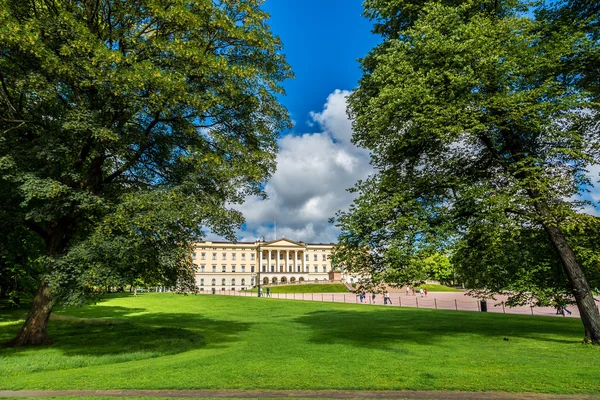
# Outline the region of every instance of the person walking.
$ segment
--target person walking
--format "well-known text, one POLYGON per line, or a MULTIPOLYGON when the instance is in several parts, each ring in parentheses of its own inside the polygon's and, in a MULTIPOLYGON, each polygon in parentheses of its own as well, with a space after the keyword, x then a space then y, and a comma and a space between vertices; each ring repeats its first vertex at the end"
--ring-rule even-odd
POLYGON ((425 297, 427 297, 428 291, 425 287, 424 292, 425 297))
POLYGON ((422 298, 424 294, 424 290, 421 288, 420 287, 419 292, 419 293, 422 298))
POLYGON ((406 286, 406 295, 408 296, 410 291, 410 287, 408 286, 406 286))
POLYGON ((390 306, 392 303, 390 295, 388 291, 386 291, 384 295, 384 304, 388 304, 389 302, 390 306))
POLYGON ((372 292, 372 304, 375 304, 375 300, 376 296, 375 292, 372 292))
POLYGON ((271 297, 270 290, 269 286, 268 288, 267 286, 266 293, 267 297, 271 297))

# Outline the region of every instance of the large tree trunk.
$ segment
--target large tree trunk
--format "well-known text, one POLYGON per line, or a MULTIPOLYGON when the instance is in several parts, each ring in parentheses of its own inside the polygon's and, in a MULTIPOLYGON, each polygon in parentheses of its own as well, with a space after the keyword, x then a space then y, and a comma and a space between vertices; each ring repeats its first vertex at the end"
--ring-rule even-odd
POLYGON ((47 327, 52 308, 52 301, 50 289, 46 281, 40 281, 38 287, 37 292, 26 320, 17 337, 8 343, 9 346, 14 346, 37 345, 47 344, 51 342, 47 334, 47 327))
POLYGON ((585 330, 584 342, 589 343, 600 344, 600 315, 594 298, 582 269, 576 259, 573 251, 569 245, 562 231, 559 227, 543 223, 546 230, 552 243, 556 249, 561 259, 565 271, 571 284, 573 291, 585 330))

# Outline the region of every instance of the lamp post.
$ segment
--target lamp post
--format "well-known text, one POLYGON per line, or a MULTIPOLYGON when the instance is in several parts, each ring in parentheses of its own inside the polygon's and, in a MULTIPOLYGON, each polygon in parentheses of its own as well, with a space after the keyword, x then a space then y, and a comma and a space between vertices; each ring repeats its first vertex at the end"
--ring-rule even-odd
MULTIPOLYGON (((258 257, 257 286, 258 297, 261 297, 261 288, 260 283, 261 285, 260 275, 262 263, 262 251, 260 248, 260 244, 258 247, 259 251, 258 252, 258 257)), ((262 236, 259 240, 259 242, 264 242, 264 236, 262 236)))
POLYGON ((260 266, 257 274, 258 293, 258 297, 261 297, 261 290, 260 281, 261 283, 260 278, 260 266))

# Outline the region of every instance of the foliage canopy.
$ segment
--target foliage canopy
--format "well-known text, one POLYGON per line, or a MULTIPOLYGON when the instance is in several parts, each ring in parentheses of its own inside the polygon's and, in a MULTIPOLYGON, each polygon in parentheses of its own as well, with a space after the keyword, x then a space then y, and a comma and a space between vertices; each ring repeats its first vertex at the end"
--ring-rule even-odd
POLYGON ((359 194, 349 212, 338 212, 337 221, 342 230, 338 260, 350 260, 365 248, 371 249, 368 265, 375 272, 398 282, 411 282, 426 257, 456 248, 463 250, 455 261, 464 272, 481 277, 507 260, 516 251, 506 249, 511 243, 506 234, 513 235, 512 245, 534 253, 545 247, 550 253, 534 255, 535 264, 542 261, 543 279, 534 282, 540 286, 552 285, 555 293, 566 289, 581 310, 587 340, 600 341, 600 318, 580 261, 583 253, 574 251, 573 232, 582 232, 591 219, 578 211, 585 202, 576 199, 591 182, 585 169, 599 161, 600 140, 597 127, 598 93, 592 83, 597 79, 582 61, 598 55, 599 42, 590 35, 588 18, 567 24, 560 22, 561 8, 556 9, 539 2, 535 16, 527 15, 529 1, 489 1, 481 0, 449 1, 368 0, 365 13, 376 21, 375 30, 385 38, 362 62, 364 75, 357 90, 349 97, 349 114, 354 120, 354 143, 370 150, 378 174, 354 187, 359 194), (542 248, 531 248, 540 240, 542 248), (561 265, 562 272, 551 266, 561 265))
POLYGON ((289 125, 288 113, 275 96, 283 93, 281 82, 292 75, 278 38, 270 32, 260 0, 144 0, 138 1, 92 0, 0 0, 0 163, 3 209, 10 206, 17 219, 15 224, 28 228, 43 240, 35 260, 41 271, 38 296, 49 308, 58 302, 77 303, 89 292, 88 288, 115 277, 129 282, 138 277, 172 286, 188 281, 192 274, 188 244, 203 237, 203 227, 230 238, 243 219, 241 214, 225 205, 240 202, 247 194, 263 194, 261 186, 275 168, 276 136, 289 125))

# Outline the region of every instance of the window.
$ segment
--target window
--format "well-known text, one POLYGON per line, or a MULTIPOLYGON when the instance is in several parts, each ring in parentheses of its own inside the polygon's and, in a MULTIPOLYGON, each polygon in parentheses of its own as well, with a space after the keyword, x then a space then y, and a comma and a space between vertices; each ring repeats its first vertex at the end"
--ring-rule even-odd
POLYGON ((264 261, 267 257, 266 253, 262 253, 262 258, 264 261))
POLYGON ((288 258, 289 260, 293 260, 293 254, 292 252, 288 252, 288 258))
POLYGON ((194 251, 192 254, 192 260, 196 260, 196 254, 194 251))
POLYGON ((241 259, 244 260, 246 259, 246 254, 244 253, 241 254, 241 259))
POLYGON ((255 259, 255 254, 253 253, 251 253, 250 258, 251 261, 254 261, 255 259))
POLYGON ((236 260, 236 255, 234 252, 232 255, 232 260, 236 260))
POLYGON ((201 267, 201 272, 203 272, 204 274, 205 270, 205 264, 201 264, 200 269, 201 267))
POLYGON ((307 265, 305 269, 307 274, 309 271, 309 266, 307 265))
POLYGON ((284 252, 280 252, 279 254, 279 258, 280 260, 284 260, 284 256, 285 254, 284 252))
POLYGON ((314 261, 318 261, 318 256, 316 253, 314 256, 314 261))
POLYGON ((275 252, 271 252, 271 260, 275 260, 275 257, 276 253, 275 252))
POLYGON ((322 266, 323 272, 324 273, 328 272, 326 270, 326 265, 324 265, 322 266))
POLYGON ((235 273, 236 271, 236 266, 234 265, 232 265, 232 271, 231 272, 235 273))
POLYGON ((217 253, 212 253, 212 260, 216 260, 217 258, 217 253))
POLYGON ((327 260, 327 256, 328 255, 324 254, 322 256, 322 261, 326 261, 327 260))
POLYGON ((226 272, 226 265, 222 265, 222 272, 226 272))
POLYGON ((252 265, 250 266, 251 270, 250 272, 253 273, 255 272, 255 265, 252 265))
POLYGON ((200 286, 204 286, 204 280, 202 277, 200 280, 200 286))
POLYGON ((212 271, 213 273, 216 272, 216 266, 214 263, 212 266, 212 271))
POLYGON ((226 280, 224 277, 222 280, 222 285, 225 286, 226 284, 226 280))
POLYGON ((301 260, 301 254, 299 253, 297 253, 297 260, 301 260))
POLYGON ((266 272, 266 267, 264 264, 262 267, 262 272, 266 272))
POLYGON ((216 284, 216 279, 213 278, 212 281, 212 286, 215 286, 216 284))
POLYGON ((314 266, 314 272, 317 273, 318 271, 318 267, 316 266, 314 266))
POLYGON ((222 260, 226 260, 226 257, 227 253, 222 253, 222 260))
POLYGON ((245 270, 245 265, 241 265, 241 272, 243 273, 247 272, 245 270))
POLYGON ((236 280, 234 279, 236 278, 232 279, 231 284, 233 286, 235 286, 236 280))
POLYGON ((241 280, 241 286, 245 286, 245 280, 243 277, 241 280))
POLYGON ((306 254, 305 259, 307 261, 309 261, 309 256, 310 255, 306 254))
POLYGON ((206 260, 206 254, 207 253, 203 252, 201 254, 201 260, 206 260))

